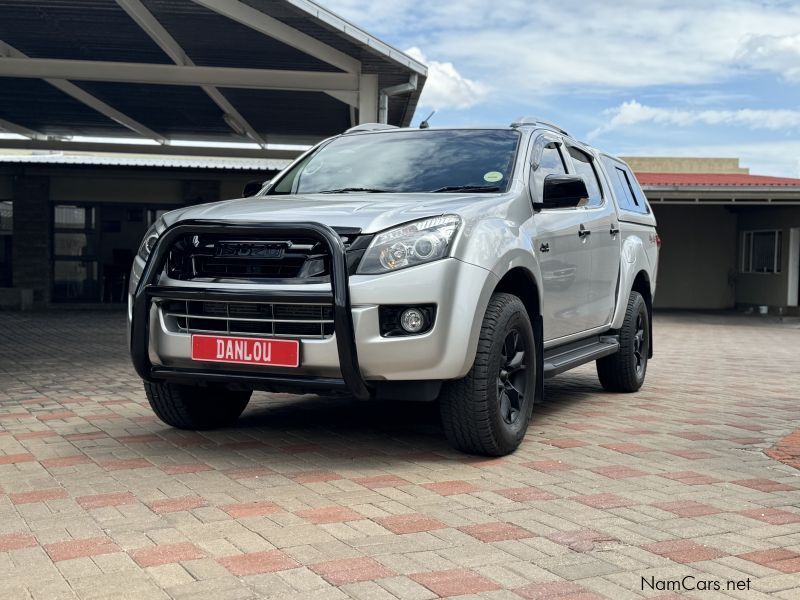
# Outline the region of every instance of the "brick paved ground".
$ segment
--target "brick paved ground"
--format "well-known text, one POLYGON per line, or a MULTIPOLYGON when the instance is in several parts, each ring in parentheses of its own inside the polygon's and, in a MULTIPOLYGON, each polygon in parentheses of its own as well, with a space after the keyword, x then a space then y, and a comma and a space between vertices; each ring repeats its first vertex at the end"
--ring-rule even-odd
POLYGON ((763 323, 754 318, 669 315, 656 320, 656 356, 641 394, 603 394, 590 367, 551 380, 522 449, 501 461, 470 458, 451 451, 444 442, 433 406, 364 405, 344 400, 257 394, 237 428, 202 434, 170 430, 152 417, 125 353, 121 314, 0 314, 0 591, 1 598, 168 598, 429 598, 467 594, 490 598, 562 599, 676 597, 642 589, 642 577, 664 580, 690 576, 722 582, 751 578, 751 591, 695 592, 697 598, 800 598, 800 472, 763 452, 800 425, 800 327, 763 323))

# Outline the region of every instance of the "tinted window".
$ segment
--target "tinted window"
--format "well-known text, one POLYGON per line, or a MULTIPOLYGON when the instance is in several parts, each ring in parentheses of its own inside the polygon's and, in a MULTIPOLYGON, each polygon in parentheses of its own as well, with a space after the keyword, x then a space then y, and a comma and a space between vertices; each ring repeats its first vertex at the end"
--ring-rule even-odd
POLYGON ((427 130, 346 135, 335 139, 322 147, 287 174, 270 193, 316 193, 347 188, 364 188, 392 192, 428 192, 451 186, 468 186, 495 187, 497 191, 505 191, 511 174, 520 134, 512 130, 457 130, 443 131, 427 130))
POLYGON ((743 232, 744 242, 742 272, 749 273, 781 273, 781 265, 782 233, 779 229, 771 231, 753 231, 743 232))
POLYGON ((569 152, 573 160, 573 164, 576 170, 576 174, 582 176, 586 184, 589 195, 589 201, 586 206, 590 208, 602 205, 602 193, 601 188, 595 168, 592 157, 584 152, 578 149, 570 147, 569 152))
POLYGON ((649 213, 649 209, 642 191, 629 169, 622 163, 603 155, 602 159, 620 209, 643 214, 649 213))
POLYGON ((537 196, 540 200, 543 196, 543 187, 546 176, 553 174, 562 175, 566 174, 566 169, 564 161, 557 144, 552 141, 543 148, 538 168, 533 172, 533 182, 537 196))

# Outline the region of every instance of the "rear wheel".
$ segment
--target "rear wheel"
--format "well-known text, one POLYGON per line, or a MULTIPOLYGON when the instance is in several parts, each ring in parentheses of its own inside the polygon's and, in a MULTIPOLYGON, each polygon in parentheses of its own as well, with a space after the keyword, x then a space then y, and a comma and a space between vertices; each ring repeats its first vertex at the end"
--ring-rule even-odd
POLYGON ((638 292, 632 291, 629 300, 623 325, 619 332, 620 350, 616 353, 596 361, 598 377, 605 390, 616 392, 635 392, 639 390, 644 382, 650 346, 650 333, 649 312, 644 298, 638 292))
POLYGON ((455 448, 468 453, 492 456, 501 456, 513 452, 524 438, 532 411, 536 378, 536 348, 533 330, 524 305, 518 297, 502 292, 491 297, 482 325, 475 362, 465 378, 445 383, 440 398, 441 416, 447 438, 455 448))
POLYGON ((164 423, 180 429, 197 430, 209 430, 233 425, 246 407, 252 393, 251 391, 233 391, 219 387, 205 387, 167 383, 155 383, 145 382, 144 386, 149 403, 154 412, 164 423))

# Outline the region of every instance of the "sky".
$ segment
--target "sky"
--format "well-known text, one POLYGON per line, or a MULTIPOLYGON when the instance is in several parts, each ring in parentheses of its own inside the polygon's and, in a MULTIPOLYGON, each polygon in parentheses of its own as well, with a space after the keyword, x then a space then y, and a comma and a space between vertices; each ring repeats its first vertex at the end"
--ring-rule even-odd
POLYGON ((800 0, 550 0, 317 0, 327 8, 429 66, 429 75, 413 125, 436 109, 431 125, 504 125, 523 115, 556 123, 577 138, 616 155, 737 157, 755 174, 800 177, 800 0))

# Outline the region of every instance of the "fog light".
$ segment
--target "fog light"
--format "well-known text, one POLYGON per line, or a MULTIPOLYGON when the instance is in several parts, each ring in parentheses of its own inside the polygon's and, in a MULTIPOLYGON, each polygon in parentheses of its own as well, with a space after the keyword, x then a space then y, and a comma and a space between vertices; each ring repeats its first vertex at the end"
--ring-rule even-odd
POLYGON ((436 317, 436 306, 432 304, 421 304, 416 306, 400 305, 385 305, 379 306, 379 321, 380 333, 382 337, 393 337, 412 336, 424 334, 433 328, 436 317))
POLYGON ((400 320, 401 327, 408 333, 419 333, 426 325, 425 315, 420 309, 414 308, 408 308, 401 313, 400 320))

